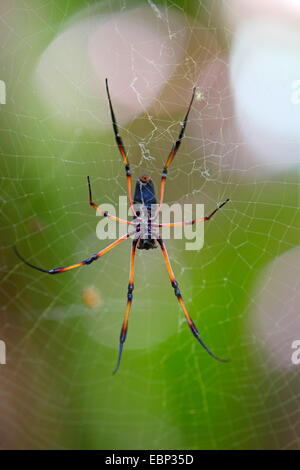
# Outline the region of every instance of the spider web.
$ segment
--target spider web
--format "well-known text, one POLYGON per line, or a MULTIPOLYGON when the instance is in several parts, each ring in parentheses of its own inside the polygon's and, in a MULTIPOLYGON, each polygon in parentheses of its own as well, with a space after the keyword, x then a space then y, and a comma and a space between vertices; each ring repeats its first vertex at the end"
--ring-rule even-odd
MULTIPOLYGON (((244 139, 233 131, 235 117, 228 59, 232 44, 233 28, 220 22, 221 2, 198 0, 186 2, 129 1, 77 2, 19 0, 1 3, 1 80, 6 82, 7 96, 1 111, 1 316, 0 337, 7 346, 7 365, 0 366, 1 446, 5 448, 157 448, 172 449, 233 448, 299 448, 299 367, 290 364, 291 342, 300 338, 297 320, 297 267, 299 236, 299 175, 296 167, 273 170, 272 165, 255 159, 255 149, 250 151, 244 139), (204 342, 218 356, 232 358, 229 364, 220 364, 209 357, 191 335, 170 285, 161 251, 137 252, 134 298, 120 370, 112 377, 119 346, 119 334, 125 313, 131 242, 125 242, 91 266, 53 277, 43 275, 18 262, 12 251, 14 243, 28 261, 49 270, 87 258, 110 242, 96 239, 97 218, 88 203, 87 174, 91 177, 94 202, 118 205, 118 198, 127 194, 124 167, 114 140, 106 98, 95 93, 97 78, 79 84, 65 75, 63 64, 70 50, 62 51, 57 63, 44 54, 51 42, 77 22, 91 22, 81 33, 86 36, 105 15, 115 19, 114 34, 134 53, 135 46, 121 34, 121 15, 140 7, 167 32, 166 47, 174 36, 178 38, 178 57, 170 59, 166 89, 158 89, 151 104, 129 109, 123 92, 113 103, 131 165, 133 181, 143 173, 150 174, 159 193, 161 171, 171 147, 177 137, 193 85, 198 84, 197 96, 183 143, 168 173, 164 202, 203 203, 207 214, 228 197, 232 200, 205 228, 205 247, 199 251, 184 251, 184 240, 167 240, 167 249, 183 298, 204 342), (49 92, 49 103, 37 85, 36 72, 41 56, 59 77, 49 92), (71 106, 62 94, 70 87, 71 106), (279 317, 275 312, 282 305, 279 317)), ((152 64, 158 75, 163 73, 158 50, 157 63, 152 64)), ((136 92, 135 69, 131 63, 133 78, 131 91, 136 92)))

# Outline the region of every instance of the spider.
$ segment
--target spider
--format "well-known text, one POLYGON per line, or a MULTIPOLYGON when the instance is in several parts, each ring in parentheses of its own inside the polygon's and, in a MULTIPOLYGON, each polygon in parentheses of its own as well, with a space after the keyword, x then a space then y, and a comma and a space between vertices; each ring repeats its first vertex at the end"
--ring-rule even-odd
POLYGON ((194 87, 191 100, 180 131, 178 138, 173 146, 162 171, 159 203, 153 217, 151 213, 151 206, 157 203, 153 181, 149 176, 143 175, 137 179, 134 196, 132 200, 131 177, 130 166, 124 145, 119 132, 113 108, 108 85, 108 81, 106 78, 105 83, 115 139, 124 162, 127 181, 129 202, 133 216, 133 220, 129 221, 121 219, 101 210, 93 201, 90 179, 88 175, 87 179, 89 194, 89 204, 103 216, 133 227, 133 229, 100 251, 88 258, 78 263, 62 267, 46 270, 32 264, 25 260, 18 251, 16 247, 13 247, 18 258, 28 266, 41 272, 53 275, 66 272, 85 265, 89 265, 100 258, 105 254, 128 238, 133 236, 131 252, 130 272, 127 297, 127 304, 124 322, 121 329, 119 351, 116 367, 113 374, 119 369, 124 343, 127 335, 129 315, 133 299, 134 281, 134 268, 136 249, 147 250, 156 248, 160 246, 166 265, 171 284, 174 290, 175 295, 185 315, 186 320, 193 335, 213 358, 219 361, 228 362, 228 359, 222 359, 214 355, 203 342, 194 323, 189 314, 185 305, 171 266, 165 244, 159 233, 158 229, 162 227, 172 227, 182 225, 196 224, 202 221, 207 221, 230 200, 228 198, 214 210, 211 214, 200 219, 166 224, 156 223, 162 205, 165 185, 168 169, 176 154, 183 138, 189 115, 195 95, 196 87, 194 87), (135 208, 140 207, 141 211, 135 208))

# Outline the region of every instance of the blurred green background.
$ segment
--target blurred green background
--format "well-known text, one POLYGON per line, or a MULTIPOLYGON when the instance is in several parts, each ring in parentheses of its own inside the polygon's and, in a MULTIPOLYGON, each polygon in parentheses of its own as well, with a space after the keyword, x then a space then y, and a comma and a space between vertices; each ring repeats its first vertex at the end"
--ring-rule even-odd
MULTIPOLYGON (((170 259, 188 309, 206 344, 219 356, 232 358, 229 364, 219 363, 210 358, 191 335, 174 296, 160 252, 137 252, 134 298, 127 339, 119 372, 112 376, 117 357, 119 334, 125 311, 129 267, 130 243, 125 243, 91 266, 55 277, 45 276, 21 264, 12 251, 14 243, 23 255, 33 263, 48 269, 81 260, 105 246, 109 241, 99 241, 95 235, 95 211, 89 207, 86 174, 91 176, 95 202, 118 204, 118 195, 126 195, 127 186, 121 159, 110 128, 105 132, 59 124, 59 119, 42 104, 32 77, 38 58, 74 14, 95 1, 17 1, 0 7, 2 33, 1 76, 7 87, 7 104, 0 107, 1 199, 1 241, 0 336, 7 344, 7 364, 0 367, 0 407, 2 419, 0 434, 2 448, 197 449, 298 447, 298 410, 299 382, 296 370, 275 372, 270 366, 257 338, 251 318, 255 309, 253 291, 264 267, 280 254, 299 244, 299 174, 298 169, 261 177, 226 168, 224 172, 198 151, 192 152, 187 138, 169 172, 165 196, 167 202, 205 202, 206 213, 213 210, 216 203, 230 196, 232 202, 205 228, 205 245, 199 253, 183 250, 184 240, 167 242, 170 259), (95 307, 88 306, 87 294, 96 295, 95 307), (208 169, 213 178, 204 179, 201 172, 208 169)), ((161 169, 172 142, 163 132, 173 121, 172 136, 176 138, 185 107, 176 112, 156 117, 157 137, 149 147, 154 160, 142 160, 138 143, 149 134, 149 117, 146 113, 129 122, 123 131, 134 178, 145 172, 152 176, 158 192, 161 169)), ((230 48, 230 40, 217 21, 211 22, 211 1, 154 2, 185 17, 193 15, 213 32, 224 52, 230 48)), ((110 13, 149 2, 115 2, 102 2, 110 13)))

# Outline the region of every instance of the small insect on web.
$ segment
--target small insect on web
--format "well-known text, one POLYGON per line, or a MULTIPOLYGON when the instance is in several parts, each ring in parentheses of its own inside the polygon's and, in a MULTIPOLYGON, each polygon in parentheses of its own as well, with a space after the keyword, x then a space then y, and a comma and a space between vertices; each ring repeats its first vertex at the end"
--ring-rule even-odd
POLYGON ((102 250, 81 262, 62 267, 46 270, 31 264, 21 256, 16 247, 14 249, 17 256, 28 266, 39 271, 53 275, 65 272, 92 263, 128 238, 134 236, 132 244, 130 270, 125 318, 121 330, 119 352, 116 368, 113 373, 117 372, 121 359, 123 347, 127 335, 129 315, 133 299, 134 281, 134 268, 136 248, 147 250, 156 248, 160 245, 174 292, 183 311, 190 330, 203 347, 215 360, 225 362, 229 360, 217 357, 209 350, 200 337, 197 329, 186 308, 171 266, 164 241, 159 234, 159 228, 183 225, 190 225, 210 220, 216 212, 222 208, 229 200, 228 198, 214 210, 211 214, 200 219, 164 224, 156 223, 163 201, 164 191, 168 168, 173 160, 180 146, 188 120, 189 115, 195 95, 196 88, 193 89, 192 97, 177 140, 172 148, 162 172, 159 203, 153 217, 151 213, 151 206, 157 203, 153 183, 150 177, 143 175, 137 179, 134 196, 132 200, 131 177, 130 167, 123 142, 120 136, 110 96, 107 78, 106 87, 115 139, 124 162, 127 181, 129 202, 133 215, 133 220, 129 221, 121 219, 101 210, 93 201, 89 175, 87 179, 89 192, 89 202, 101 215, 132 227, 132 229, 102 250), (142 210, 135 210, 138 205, 142 210))

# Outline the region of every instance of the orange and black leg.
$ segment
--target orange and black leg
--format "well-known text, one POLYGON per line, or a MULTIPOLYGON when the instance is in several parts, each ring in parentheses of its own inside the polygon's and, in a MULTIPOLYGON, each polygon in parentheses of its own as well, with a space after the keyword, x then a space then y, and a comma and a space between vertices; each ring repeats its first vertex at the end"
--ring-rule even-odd
POLYGON ((133 297, 132 293, 134 288, 134 267, 136 247, 138 242, 139 238, 133 240, 131 255, 131 260, 130 275, 128 287, 127 300, 127 305, 124 322, 123 323, 120 336, 120 341, 119 354, 117 364, 115 369, 113 373, 114 375, 118 369, 120 364, 123 347, 123 345, 126 339, 128 326, 128 320, 131 306, 133 297))
POLYGON ((158 242, 160 245, 166 264, 172 286, 174 290, 175 295, 177 298, 183 310, 188 324, 193 334, 207 352, 215 359, 222 362, 228 362, 228 360, 222 359, 214 355, 207 347, 203 342, 199 335, 198 331, 185 306, 176 280, 172 269, 164 243, 161 237, 158 237, 158 242))
POLYGON ((200 219, 195 219, 191 221, 183 221, 172 223, 159 223, 161 224, 152 223, 152 226, 161 228, 162 227, 171 227, 187 225, 192 225, 203 221, 207 221, 211 219, 215 213, 221 209, 226 203, 230 202, 230 199, 226 199, 223 203, 220 204, 211 214, 200 219))
POLYGON ((115 220, 121 223, 124 223, 129 225, 133 225, 132 222, 122 219, 121 219, 110 214, 106 211, 102 211, 92 200, 92 194, 90 180, 89 176, 87 176, 88 185, 89 189, 89 200, 90 206, 94 207, 103 217, 107 217, 111 219, 115 220))
POLYGON ((179 134, 178 138, 172 148, 162 172, 160 192, 160 198, 159 205, 156 212, 154 216, 155 219, 156 217, 160 211, 163 200, 164 193, 164 189, 167 175, 168 168, 175 156, 181 144, 182 138, 183 138, 188 119, 189 115, 195 95, 196 87, 194 87, 192 97, 186 115, 182 124, 180 133, 179 134))
POLYGON ((110 109, 113 128, 117 145, 124 161, 127 180, 128 188, 128 194, 130 206, 134 216, 136 217, 136 213, 134 208, 133 205, 132 199, 131 176, 130 167, 123 142, 119 132, 111 100, 108 84, 108 80, 107 79, 105 80, 106 84, 106 89, 109 102, 110 109))
POLYGON ((113 248, 128 238, 135 233, 139 231, 139 227, 133 231, 126 234, 102 250, 93 255, 89 258, 82 261, 78 263, 64 267, 51 269, 52 270, 45 270, 30 263, 23 258, 14 246, 14 251, 21 261, 22 261, 28 266, 41 272, 47 273, 52 275, 53 274, 57 274, 61 273, 66 272, 75 268, 90 264, 98 259, 113 248))

